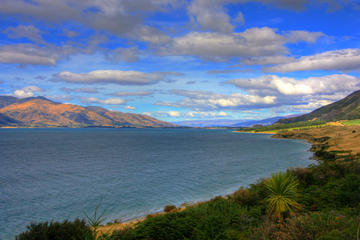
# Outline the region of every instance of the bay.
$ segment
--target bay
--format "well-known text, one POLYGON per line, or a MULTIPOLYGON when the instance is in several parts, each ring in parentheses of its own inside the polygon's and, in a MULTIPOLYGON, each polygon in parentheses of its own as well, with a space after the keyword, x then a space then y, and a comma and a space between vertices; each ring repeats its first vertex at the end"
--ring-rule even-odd
POLYGON ((229 130, 183 129, 48 129, 0 129, 0 240, 14 239, 15 235, 23 231, 30 222, 51 221, 59 221, 93 214, 98 205, 107 222, 116 219, 127 220, 162 210, 165 205, 172 204, 177 205, 206 200, 218 195, 224 195, 235 191, 242 186, 247 186, 261 178, 268 177, 274 172, 283 171, 290 167, 305 166, 314 162, 309 158, 313 155, 308 151, 310 145, 304 141, 294 140, 272 139, 270 135, 260 134, 235 133, 229 130))

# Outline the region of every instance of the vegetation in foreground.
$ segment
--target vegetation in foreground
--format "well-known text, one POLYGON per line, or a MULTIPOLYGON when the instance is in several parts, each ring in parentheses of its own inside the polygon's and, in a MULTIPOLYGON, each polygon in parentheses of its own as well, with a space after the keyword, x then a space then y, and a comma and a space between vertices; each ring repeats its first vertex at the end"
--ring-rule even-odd
POLYGON ((319 163, 306 168, 289 169, 286 173, 273 174, 272 178, 260 180, 248 188, 242 188, 231 195, 224 197, 217 197, 207 202, 188 207, 183 211, 174 211, 173 206, 166 215, 150 216, 133 226, 109 233, 101 233, 97 232, 98 221, 91 221, 87 223, 83 220, 76 220, 72 222, 30 224, 27 231, 17 236, 17 240, 44 239, 82 239, 97 240, 104 239, 119 240, 150 239, 154 240, 203 239, 243 239, 250 239, 309 240, 313 239, 322 240, 342 239, 347 240, 359 239, 360 235, 360 155, 341 155, 341 160, 332 154, 324 154, 326 147, 322 147, 314 154, 319 157, 319 163))

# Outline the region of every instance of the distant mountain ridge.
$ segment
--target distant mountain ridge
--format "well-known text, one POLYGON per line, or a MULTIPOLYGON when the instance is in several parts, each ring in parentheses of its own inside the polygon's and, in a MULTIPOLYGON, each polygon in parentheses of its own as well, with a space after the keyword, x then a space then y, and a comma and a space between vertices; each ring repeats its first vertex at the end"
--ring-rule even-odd
POLYGON ((140 114, 125 113, 116 111, 110 111, 104 108, 92 106, 87 107, 71 104, 64 104, 55 102, 43 97, 34 97, 21 99, 10 96, 0 96, 0 126, 27 127, 117 127, 176 127, 176 125, 167 122, 161 121, 149 116, 140 114))
POLYGON ((331 121, 345 120, 360 119, 360 90, 359 90, 352 93, 346 97, 338 101, 328 105, 319 108, 315 110, 310 113, 302 115, 297 117, 281 119, 276 122, 278 123, 293 123, 303 121, 307 121, 316 119, 328 122, 331 121))

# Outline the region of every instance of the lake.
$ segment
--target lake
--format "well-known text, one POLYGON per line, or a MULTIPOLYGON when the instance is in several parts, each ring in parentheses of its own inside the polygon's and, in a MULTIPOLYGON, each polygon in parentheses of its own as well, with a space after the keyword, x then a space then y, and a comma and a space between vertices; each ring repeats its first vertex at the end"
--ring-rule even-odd
POLYGON ((71 219, 93 214, 98 205, 108 222, 116 219, 127 220, 162 210, 164 206, 170 204, 178 205, 209 199, 218 195, 224 195, 235 191, 242 186, 247 186, 261 178, 268 177, 273 173, 295 166, 306 166, 315 162, 309 159, 313 154, 309 152, 310 144, 300 140, 272 139, 270 135, 260 134, 235 133, 229 130, 179 129, 49 129, 0 129, 0 240, 14 239, 15 235, 25 230, 26 226, 31 222, 71 219))

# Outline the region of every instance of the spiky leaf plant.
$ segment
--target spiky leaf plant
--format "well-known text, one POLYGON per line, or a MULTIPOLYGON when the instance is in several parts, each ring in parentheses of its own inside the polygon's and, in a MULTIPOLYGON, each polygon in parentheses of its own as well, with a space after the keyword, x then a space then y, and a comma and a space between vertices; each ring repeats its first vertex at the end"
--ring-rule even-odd
POLYGON ((280 173, 282 172, 273 174, 271 178, 265 181, 265 186, 268 191, 268 195, 266 199, 268 206, 270 216, 274 216, 280 219, 282 219, 284 212, 293 212, 301 209, 301 205, 297 201, 299 195, 298 192, 298 187, 299 183, 295 176, 288 172, 286 173, 280 173))

